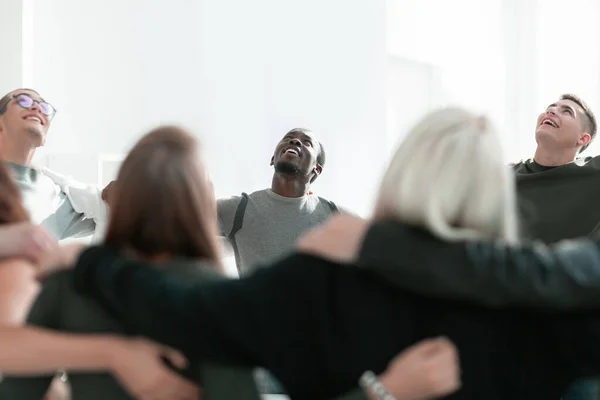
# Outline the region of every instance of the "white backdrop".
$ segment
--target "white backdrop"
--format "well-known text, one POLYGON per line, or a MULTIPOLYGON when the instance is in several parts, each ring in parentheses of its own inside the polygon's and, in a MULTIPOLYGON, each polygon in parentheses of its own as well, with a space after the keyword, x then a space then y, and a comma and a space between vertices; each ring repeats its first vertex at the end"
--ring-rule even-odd
MULTIPOLYGON (((402 118, 404 108, 411 109, 413 98, 431 108, 450 104, 466 106, 489 115, 499 128, 506 150, 507 161, 514 161, 532 156, 535 149, 534 131, 536 116, 563 93, 574 93, 580 96, 599 114, 600 101, 600 31, 596 22, 600 16, 600 3, 596 0, 573 0, 566 7, 564 2, 557 0, 455 0, 451 2, 440 0, 387 0, 387 52, 390 59, 400 58, 418 61, 421 66, 420 76, 432 76, 432 80, 425 82, 413 73, 413 79, 404 79, 407 83, 404 87, 401 106, 390 108, 402 118), (430 97, 424 100, 423 93, 428 93, 430 97), (438 73, 430 75, 433 68, 438 73)), ((600 145, 596 141, 585 154, 597 154, 600 145)), ((388 116, 388 121, 394 121, 396 117, 388 116)), ((401 137, 405 132, 398 132, 396 137, 401 137)))
MULTIPOLYGON (((44 154, 52 167, 86 181, 99 179, 98 159, 125 152, 141 133, 161 122, 180 122, 190 127, 202 138, 219 196, 268 187, 272 170, 267 165, 275 144, 285 131, 298 125, 312 128, 320 135, 328 151, 328 164, 315 189, 324 196, 363 214, 368 211, 387 155, 421 113, 440 105, 461 104, 488 114, 499 125, 509 161, 531 156, 535 147, 533 128, 536 115, 564 91, 581 95, 595 110, 600 103, 599 6, 596 0, 572 0, 567 7, 559 0, 325 0, 255 0, 174 0, 169 2, 141 0, 91 2, 75 0, 5 0, 0 3, 0 34, 12 39, 5 44, 0 72, 0 92, 24 85, 36 87, 59 108, 44 154)), ((599 144, 588 149, 588 154, 596 154, 599 144)))
POLYGON ((273 0, 173 0, 168 2, 140 0, 91 2, 76 0, 34 0, 33 84, 59 109, 44 153, 50 156, 50 166, 69 173, 80 179, 97 176, 98 155, 125 152, 143 132, 159 123, 179 122, 195 130, 203 142, 219 196, 269 187, 272 173, 269 163, 275 145, 287 130, 299 126, 314 129, 327 148, 328 162, 315 188, 318 193, 362 214, 369 209, 380 170, 384 163, 385 134, 385 2, 381 0, 307 0, 302 2, 273 0))

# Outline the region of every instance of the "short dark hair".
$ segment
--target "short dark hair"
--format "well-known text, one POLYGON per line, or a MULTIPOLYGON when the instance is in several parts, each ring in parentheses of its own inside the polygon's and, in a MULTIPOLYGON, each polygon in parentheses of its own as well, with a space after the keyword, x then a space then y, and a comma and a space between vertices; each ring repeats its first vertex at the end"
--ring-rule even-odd
POLYGON ((319 153, 317 157, 317 163, 322 167, 324 167, 326 160, 326 154, 325 149, 322 143, 319 140, 319 153))
POLYGON ((32 89, 26 88, 19 88, 21 89, 16 89, 4 95, 0 100, 0 115, 2 115, 6 112, 8 104, 9 104, 11 99, 14 92, 21 90, 25 90, 33 92, 39 95, 40 94, 36 91, 32 89))
POLYGON ((9 94, 7 94, 1 98, 0 101, 0 115, 2 115, 6 112, 7 108, 12 96, 9 94))
POLYGON ((586 103, 579 97, 573 94, 568 93, 560 95, 560 100, 568 100, 574 102, 584 110, 585 118, 585 131, 589 134, 591 138, 589 143, 581 148, 579 152, 580 153, 587 149, 587 148, 595 138, 597 131, 597 124, 596 119, 594 114, 586 103))

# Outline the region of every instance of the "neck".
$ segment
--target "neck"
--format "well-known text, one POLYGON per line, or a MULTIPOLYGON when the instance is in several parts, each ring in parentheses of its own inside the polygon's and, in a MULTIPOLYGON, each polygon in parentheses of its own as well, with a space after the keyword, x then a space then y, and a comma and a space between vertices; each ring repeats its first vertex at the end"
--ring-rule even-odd
POLYGON ((12 135, 0 135, 0 158, 1 160, 15 164, 29 166, 31 165, 31 160, 38 146, 34 145, 31 141, 27 140, 27 136, 23 135, 19 137, 23 140, 7 140, 12 135))
POLYGON ((272 180, 271 190, 280 196, 293 198, 297 197, 301 197, 307 194, 310 188, 310 182, 306 181, 309 177, 297 176, 292 176, 275 173, 272 180))
POLYGON ((27 146, 23 145, 24 146, 12 145, 4 142, 0 148, 0 159, 6 162, 9 162, 20 165, 29 166, 31 165, 31 161, 35 153, 36 147, 27 146))
POLYGON ((545 149, 538 145, 534 156, 534 160, 539 164, 545 166, 560 166, 574 161, 577 154, 577 149, 569 150, 554 151, 550 151, 545 149))

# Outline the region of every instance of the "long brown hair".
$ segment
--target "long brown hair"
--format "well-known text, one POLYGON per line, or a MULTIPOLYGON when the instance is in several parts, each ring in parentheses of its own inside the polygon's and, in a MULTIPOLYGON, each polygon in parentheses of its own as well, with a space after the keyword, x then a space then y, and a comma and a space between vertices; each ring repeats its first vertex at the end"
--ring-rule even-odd
POLYGON ((20 191, 8 167, 5 163, 0 161, 0 225, 23 222, 29 221, 29 215, 22 204, 22 199, 20 191))
POLYGON ((163 126, 152 131, 140 139, 127 156, 120 169, 114 190, 114 196, 111 202, 111 213, 105 243, 116 248, 129 249, 150 257, 166 254, 183 257, 204 259, 214 263, 218 269, 222 269, 218 248, 216 204, 210 181, 199 156, 198 143, 192 135, 180 127, 172 126, 163 126))

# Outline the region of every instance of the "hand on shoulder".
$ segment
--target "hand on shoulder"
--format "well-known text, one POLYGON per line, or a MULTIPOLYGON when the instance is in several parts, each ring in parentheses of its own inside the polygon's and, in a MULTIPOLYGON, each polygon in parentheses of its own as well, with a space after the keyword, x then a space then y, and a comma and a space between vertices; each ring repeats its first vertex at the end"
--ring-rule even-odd
POLYGON ((9 224, 0 226, 0 258, 23 258, 35 264, 39 264, 49 250, 50 252, 58 246, 56 239, 45 229, 39 225, 35 225, 29 222, 9 224))
POLYGON ((87 246, 81 243, 73 243, 67 245, 59 246, 52 250, 46 253, 41 263, 38 272, 38 278, 42 278, 58 271, 72 268, 81 254, 87 246))
POLYGON ((342 263, 351 263, 356 261, 364 239, 370 225, 370 221, 354 216, 346 214, 336 214, 329 219, 325 224, 306 233, 298 241, 296 247, 299 252, 316 255, 331 261, 342 263))

